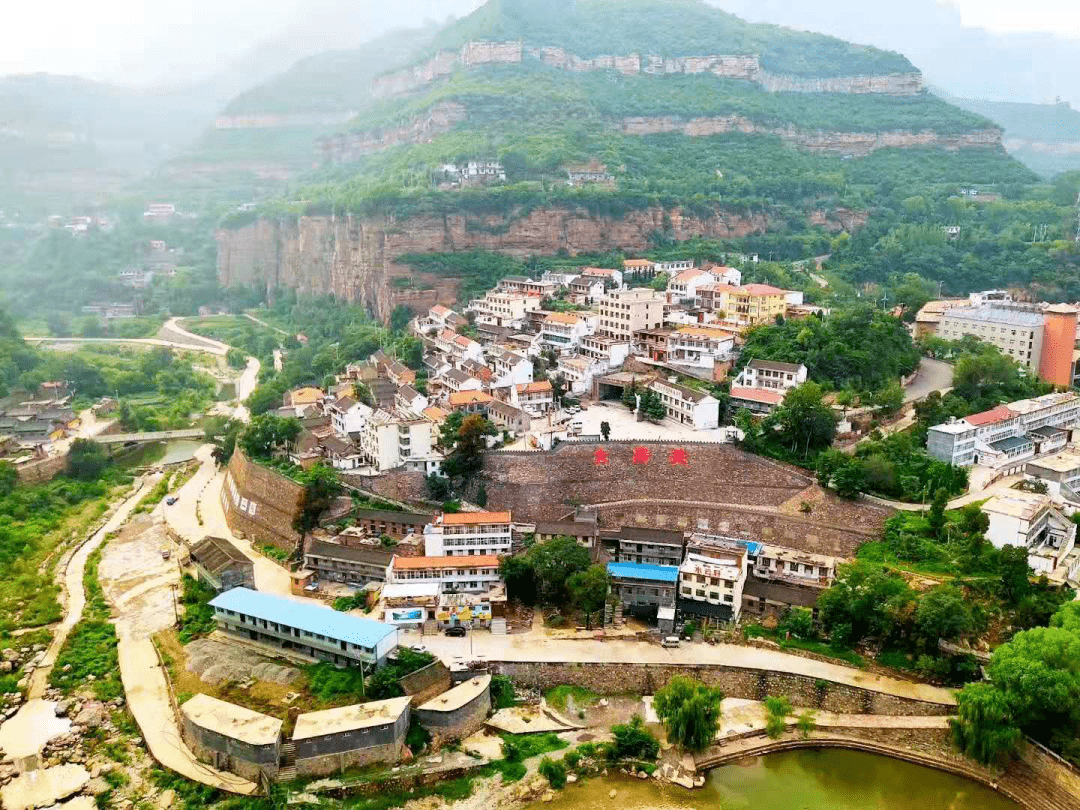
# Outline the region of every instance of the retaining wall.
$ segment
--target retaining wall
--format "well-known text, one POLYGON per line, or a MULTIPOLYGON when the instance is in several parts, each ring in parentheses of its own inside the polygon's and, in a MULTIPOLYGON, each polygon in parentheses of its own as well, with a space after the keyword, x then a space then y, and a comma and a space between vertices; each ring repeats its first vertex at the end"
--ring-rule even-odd
POLYGON ((238 448, 230 462, 222 489, 221 503, 228 526, 234 533, 241 534, 257 544, 268 544, 292 552, 301 537, 293 528, 293 523, 302 507, 305 490, 301 485, 274 471, 248 460, 238 448))

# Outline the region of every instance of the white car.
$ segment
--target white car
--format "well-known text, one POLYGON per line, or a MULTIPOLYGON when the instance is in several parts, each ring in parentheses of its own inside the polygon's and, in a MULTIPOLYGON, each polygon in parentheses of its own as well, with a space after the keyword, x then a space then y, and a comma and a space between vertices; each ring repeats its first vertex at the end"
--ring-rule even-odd
POLYGON ((572 406, 565 409, 566 413, 572 416, 581 413, 581 408, 577 406, 572 406))

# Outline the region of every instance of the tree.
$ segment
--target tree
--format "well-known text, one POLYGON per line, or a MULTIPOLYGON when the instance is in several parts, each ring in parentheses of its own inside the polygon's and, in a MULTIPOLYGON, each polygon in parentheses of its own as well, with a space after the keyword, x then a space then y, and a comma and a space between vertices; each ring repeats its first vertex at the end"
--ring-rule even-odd
POLYGON ((623 405, 633 412, 638 408, 638 391, 636 382, 632 382, 629 386, 625 387, 621 399, 623 405))
POLYGON ((612 726, 613 741, 612 746, 612 758, 616 760, 655 760, 659 752, 659 743, 655 736, 645 728, 643 718, 635 713, 628 724, 617 724, 612 726))
POLYGON ((904 390, 899 383, 894 381, 876 394, 874 398, 875 405, 888 415, 897 412, 903 405, 905 400, 905 394, 904 390))
POLYGON ((779 631, 803 639, 810 639, 814 637, 812 612, 809 608, 791 607, 787 611, 779 624, 779 631))
POLYGON ((854 500, 858 498, 865 485, 864 467, 857 459, 850 459, 833 473, 833 480, 838 496, 848 500, 854 500))
POLYGON ((462 477, 471 477, 483 467, 483 454, 487 448, 486 437, 497 434, 497 430, 493 424, 481 415, 467 415, 461 420, 453 450, 443 464, 443 472, 451 478, 462 477))
POLYGON ((282 391, 273 384, 262 384, 257 386, 248 397, 245 404, 253 415, 263 414, 279 406, 282 401, 282 391))
POLYGON ((1006 545, 998 551, 997 557, 1002 596, 1009 604, 1016 605, 1028 594, 1031 588, 1030 577, 1030 569, 1027 550, 1024 546, 1006 545))
POLYGON ((640 395, 640 413, 646 417, 654 421, 661 421, 667 416, 667 409, 658 394, 650 389, 643 389, 640 395))
POLYGON ((676 676, 671 679, 666 686, 657 691, 654 698, 654 708, 658 717, 664 725, 670 740, 693 752, 704 750, 713 742, 717 732, 721 715, 721 705, 724 695, 718 688, 707 686, 696 680, 683 676, 676 676))
POLYGON ((973 622, 970 609, 964 595, 959 589, 952 586, 941 586, 924 593, 918 600, 915 623, 916 631, 928 645, 936 650, 938 639, 950 640, 970 633, 973 629, 973 622))
POLYGON ((954 739, 959 749, 967 756, 985 765, 1002 765, 1015 749, 1021 738, 1021 731, 1014 723, 1008 701, 1003 693, 989 683, 971 683, 957 694, 956 716, 950 722, 954 739))
POLYGON ((610 424, 606 421, 602 421, 600 425, 600 429, 602 437, 604 441, 608 441, 610 436, 611 428, 610 424))
POLYGON ((823 402, 824 392, 817 383, 808 382, 788 392, 782 404, 769 418, 777 428, 780 437, 792 453, 804 458, 830 445, 835 437, 836 423, 832 409, 823 402))
POLYGON ((449 479, 444 476, 434 473, 425 477, 428 494, 430 500, 440 502, 448 499, 452 493, 449 479))
POLYGON ((413 314, 407 306, 399 304, 391 313, 389 321, 390 331, 395 334, 402 333, 413 318, 413 314))
POLYGON ((812 710, 806 710, 797 717, 796 725, 801 737, 805 739, 809 737, 812 732, 816 729, 816 713, 812 710))
POLYGON ((1040 627, 1017 633, 1011 640, 996 649, 987 670, 991 683, 1004 693, 1012 716, 1021 730, 1042 741, 1048 741, 1056 730, 1063 729, 1074 731, 1080 718, 1080 638, 1061 627, 1040 627))
POLYGON ((292 418, 280 417, 270 414, 262 414, 252 418, 252 420, 239 436, 237 440, 245 454, 253 458, 269 458, 275 449, 287 447, 292 444, 300 433, 301 427, 299 420, 292 418))
POLYGON ((230 347, 227 352, 226 357, 226 361, 230 368, 237 369, 242 369, 246 367, 247 359, 244 352, 234 347, 230 347))
POLYGON ((13 491, 18 483, 18 471, 14 464, 8 461, 0 460, 0 498, 5 497, 13 491))
POLYGON ((935 493, 928 515, 928 522, 933 538, 941 542, 945 540, 944 531, 946 524, 946 516, 945 512, 948 500, 948 492, 943 488, 938 488, 935 493))
POLYGON ((68 475, 84 480, 92 480, 98 478, 109 462, 108 454, 103 446, 91 440, 79 438, 73 441, 67 457, 66 468, 68 475))
POLYGON ((581 546, 571 537, 560 536, 543 543, 534 544, 523 557, 531 568, 536 591, 540 600, 546 604, 559 604, 567 599, 567 584, 570 577, 589 568, 590 559, 588 550, 581 546))
POLYGON ((609 579, 606 569, 600 565, 592 565, 588 569, 573 574, 566 579, 566 586, 573 604, 586 614, 586 628, 591 630, 591 617, 593 613, 603 609, 609 590, 609 579))
POLYGON ((894 638, 904 635, 914 618, 916 602, 914 593, 904 578, 895 573, 857 562, 842 568, 834 583, 819 596, 817 604, 821 623, 834 642, 854 643, 868 636, 880 639, 894 638))
POLYGON ((792 707, 788 697, 767 697, 764 703, 767 712, 766 725, 766 732, 771 738, 776 739, 783 735, 786 729, 786 719, 792 712, 792 707))
POLYGON ((507 556, 500 559, 500 575, 506 584, 508 597, 519 600, 526 605, 532 605, 536 603, 537 592, 533 566, 525 556, 507 556))
POLYGON ((321 515, 331 504, 336 496, 341 493, 342 487, 336 471, 331 467, 321 463, 297 474, 296 480, 305 487, 300 511, 294 522, 294 528, 303 535, 317 527, 321 515))

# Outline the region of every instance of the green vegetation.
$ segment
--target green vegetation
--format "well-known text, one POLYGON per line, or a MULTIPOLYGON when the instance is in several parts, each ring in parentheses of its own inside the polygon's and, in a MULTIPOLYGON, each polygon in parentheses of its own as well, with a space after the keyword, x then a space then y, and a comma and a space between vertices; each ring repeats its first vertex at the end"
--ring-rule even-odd
POLYGON ((655 760, 659 753, 659 743, 655 736, 645 729, 643 717, 635 713, 628 724, 617 724, 612 726, 613 739, 611 753, 614 760, 655 760))
POLYGON ((570 698, 579 707, 593 704, 600 698, 597 694, 583 687, 568 685, 561 685, 548 690, 545 695, 546 703, 561 712, 567 711, 567 702, 570 698))
POLYGON ((781 648, 802 650, 842 661, 852 666, 865 669, 868 665, 864 657, 842 645, 823 642, 819 640, 813 635, 803 638, 787 635, 783 632, 768 629, 756 624, 744 625, 743 632, 746 638, 751 639, 757 637, 767 638, 777 643, 781 648))
MULTIPOLYGON (((591 568, 588 550, 569 537, 557 537, 547 542, 533 544, 524 555, 503 558, 500 565, 501 573, 507 584, 508 594, 526 604, 565 605, 569 603, 569 583, 574 576, 591 568)), ((584 585, 591 590, 592 576, 584 585)), ((576 583, 581 584, 580 578, 576 583)))
POLYGON ((261 325, 242 315, 220 315, 200 317, 186 318, 182 323, 183 328, 193 333, 225 343, 235 349, 227 355, 227 360, 233 368, 242 369, 246 364, 246 355, 256 356, 263 364, 272 363, 273 350, 283 347, 285 336, 278 332, 261 325))
POLYGON ((764 702, 767 714, 766 721, 766 732, 771 738, 776 739, 783 735, 786 730, 786 718, 792 714, 792 707, 788 697, 767 697, 764 702))
POLYGON ((824 400, 824 391, 817 383, 807 382, 787 393, 782 404, 762 420, 754 419, 748 410, 742 409, 736 414, 735 423, 745 434, 740 446, 750 451, 797 463, 811 464, 820 452, 831 446, 836 433, 836 418, 831 408, 824 400))
POLYGON ((429 665, 435 660, 431 654, 418 652, 405 648, 399 648, 395 659, 373 672, 362 673, 360 667, 338 668, 331 664, 322 662, 307 667, 309 689, 315 698, 323 703, 346 705, 348 701, 366 700, 373 701, 402 696, 404 693, 398 680, 429 665))
POLYGON ((209 635, 216 627, 214 612, 209 603, 216 595, 213 588, 185 573, 182 579, 182 591, 180 602, 184 609, 179 622, 178 636, 181 643, 186 644, 193 640, 209 635))
POLYGON ((539 765, 538 772, 547 779, 551 787, 555 789, 560 789, 564 787, 567 781, 566 767, 562 762, 553 760, 548 757, 544 757, 539 765))
POLYGON ((83 578, 86 600, 82 618, 70 632, 49 675, 50 685, 67 693, 89 683, 94 694, 99 700, 108 701, 123 695, 117 655, 117 638, 115 628, 109 619, 110 610, 98 579, 97 573, 104 544, 89 556, 83 578))
POLYGON ((699 752, 711 745, 717 731, 721 714, 721 702, 724 696, 719 689, 707 686, 691 678, 676 675, 667 684, 655 693, 654 706, 656 713, 666 729, 669 740, 693 752, 699 752))
POLYGON ((493 708, 497 711, 500 709, 511 708, 517 704, 513 683, 508 676, 500 675, 493 675, 491 682, 491 696, 493 708))

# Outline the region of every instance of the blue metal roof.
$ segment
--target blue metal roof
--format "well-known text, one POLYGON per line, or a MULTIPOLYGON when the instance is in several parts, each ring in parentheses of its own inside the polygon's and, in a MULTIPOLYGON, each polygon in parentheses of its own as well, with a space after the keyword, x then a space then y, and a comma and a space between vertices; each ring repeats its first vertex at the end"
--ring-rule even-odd
POLYGON ((649 581, 657 581, 669 583, 676 583, 678 578, 678 568, 671 566, 661 566, 648 564, 611 562, 607 567, 608 573, 613 577, 624 579, 635 579, 649 581))
POLYGON ((327 637, 337 641, 344 641, 369 648, 374 648, 378 642, 397 631, 395 626, 367 619, 358 618, 335 610, 262 593, 241 587, 237 587, 219 595, 209 603, 213 608, 233 611, 327 637))

